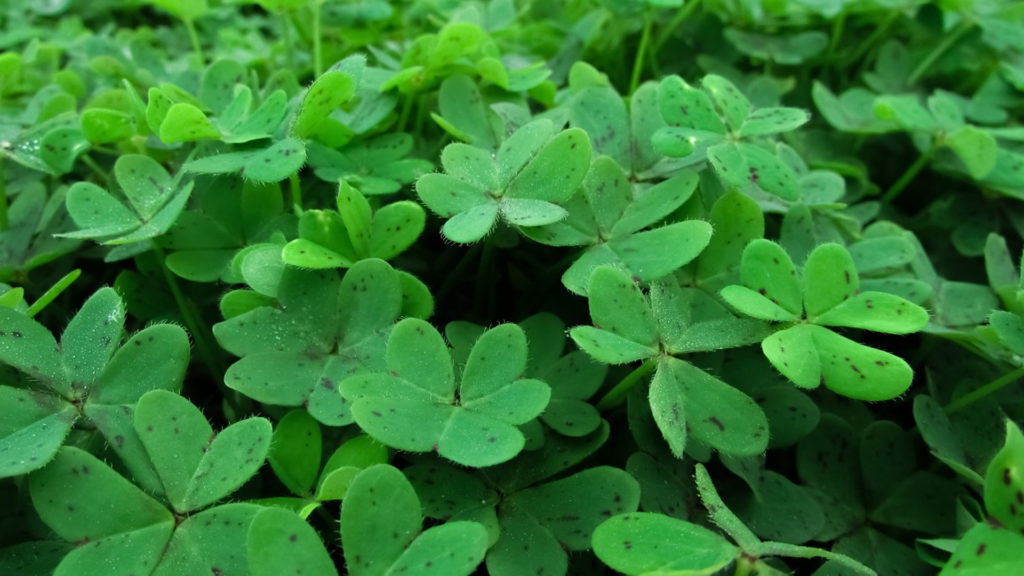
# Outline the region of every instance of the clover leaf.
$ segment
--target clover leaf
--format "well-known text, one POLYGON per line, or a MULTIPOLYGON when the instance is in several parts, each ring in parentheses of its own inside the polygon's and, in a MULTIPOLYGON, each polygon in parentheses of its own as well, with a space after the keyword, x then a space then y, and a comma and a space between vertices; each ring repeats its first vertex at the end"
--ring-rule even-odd
POLYGON ((126 244, 142 241, 165 233, 173 224, 183 209, 192 191, 193 182, 182 184, 180 175, 173 179, 160 164, 148 156, 130 154, 119 157, 114 166, 114 174, 127 205, 113 193, 89 182, 77 182, 67 191, 66 204, 68 212, 79 227, 79 231, 63 233, 61 237, 74 238, 94 238, 105 244, 126 244))
POLYGON ((341 538, 349 572, 355 576, 394 573, 416 570, 428 570, 450 575, 471 574, 483 559, 487 548, 487 531, 478 522, 456 521, 422 530, 423 510, 414 488, 400 470, 386 464, 379 464, 366 469, 353 480, 341 511, 341 538))
POLYGON ((347 267, 364 258, 393 259, 416 241, 425 226, 426 214, 418 204, 410 201, 399 201, 388 204, 374 211, 365 197, 353 186, 343 180, 339 185, 337 200, 338 210, 306 210, 299 219, 299 238, 289 242, 282 251, 282 258, 286 264, 312 269, 347 267))
POLYGON ((180 388, 189 359, 187 335, 174 325, 154 325, 138 333, 122 345, 125 315, 124 303, 112 288, 104 288, 93 294, 68 324, 58 343, 47 329, 22 313, 6 307, 0 307, 3 328, 0 332, 0 361, 31 377, 42 388, 36 391, 6 386, 0 387, 0 398, 9 417, 0 430, 0 475, 6 476, 28 472, 46 465, 63 443, 74 423, 83 416, 108 439, 115 452, 122 456, 131 470, 147 488, 153 486, 152 468, 131 431, 131 409, 125 411, 149 390, 180 388))
POLYGON ((489 330, 478 339, 469 356, 460 384, 456 386, 450 353, 440 334, 425 321, 410 318, 397 323, 388 341, 386 359, 389 374, 369 374, 342 381, 342 396, 352 401, 352 413, 356 422, 367 434, 394 448, 416 452, 435 451, 446 458, 467 466, 479 467, 492 465, 511 459, 523 449, 525 438, 516 426, 535 418, 544 410, 550 397, 550 388, 541 380, 520 378, 526 366, 527 346, 525 336, 518 326, 507 324, 489 330))
POLYGON ((829 330, 826 326, 857 328, 895 334, 907 334, 924 328, 928 322, 928 314, 924 309, 900 297, 885 292, 860 292, 858 274, 849 252, 839 244, 823 244, 810 253, 800 277, 788 254, 778 245, 766 240, 755 240, 745 248, 741 265, 741 285, 728 286, 719 293, 727 303, 741 313, 763 320, 796 324, 771 335, 762 342, 762 350, 775 368, 800 387, 814 388, 822 384, 838 393, 859 399, 884 400, 898 396, 910 386, 913 372, 905 361, 889 353, 863 345, 829 330))
POLYGON ((591 150, 590 141, 585 132, 576 128, 556 132, 553 122, 541 119, 524 126, 503 142, 495 157, 485 150, 461 143, 451 144, 444 149, 440 158, 447 174, 426 174, 417 181, 417 192, 428 208, 448 219, 441 230, 445 237, 455 242, 468 243, 478 241, 491 231, 499 219, 513 226, 541 226, 564 219, 568 214, 561 205, 572 197, 583 180, 590 164, 591 150))
POLYGON ((338 384, 349 376, 366 371, 373 372, 384 369, 383 351, 393 323, 402 311, 403 289, 399 274, 382 260, 363 260, 349 269, 340 282, 335 271, 313 272, 287 267, 282 270, 276 290, 277 306, 260 306, 215 325, 213 330, 218 342, 228 351, 242 358, 229 367, 225 375, 225 384, 257 401, 280 406, 303 406, 321 423, 331 426, 350 424, 352 420, 348 399, 338 394, 338 384))
POLYGON ((433 165, 427 160, 408 157, 414 146, 413 138, 404 132, 379 136, 367 141, 355 142, 337 150, 312 142, 309 147, 309 164, 313 167, 317 177, 332 183, 345 180, 367 195, 379 195, 397 193, 403 186, 432 171, 433 165))

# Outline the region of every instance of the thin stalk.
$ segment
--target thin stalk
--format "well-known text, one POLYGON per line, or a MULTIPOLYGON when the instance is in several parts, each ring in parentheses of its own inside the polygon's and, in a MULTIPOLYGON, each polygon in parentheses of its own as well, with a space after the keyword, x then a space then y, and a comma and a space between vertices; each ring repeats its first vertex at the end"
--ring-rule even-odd
POLYGON ((74 269, 59 280, 42 294, 26 311, 26 315, 30 318, 35 316, 51 303, 73 283, 81 274, 81 269, 74 269))
POLYGON ((0 232, 6 231, 9 227, 8 204, 6 192, 6 179, 4 171, 3 158, 0 156, 0 232))
POLYGON ((1022 366, 958 398, 947 404, 944 408, 945 414, 950 415, 964 409, 985 398, 993 394, 1024 377, 1024 366, 1022 366))
POLYGON ((688 18, 695 10, 700 3, 700 0, 691 0, 682 5, 666 26, 662 29, 657 38, 653 43, 653 52, 657 53, 670 38, 678 26, 688 18))
POLYGON ((911 73, 908 77, 907 83, 910 85, 916 84, 934 63, 942 56, 965 34, 970 31, 974 24, 971 20, 964 19, 948 34, 944 35, 942 40, 928 55, 911 73))
POLYGON ((397 124, 397 132, 404 132, 406 126, 410 115, 415 95, 411 93, 405 95, 402 107, 397 124))
POLYGON ((291 24, 287 10, 282 10, 280 14, 282 29, 282 36, 284 40, 288 66, 294 70, 296 66, 294 55, 294 46, 291 29, 291 24))
POLYGON ((300 216, 303 212, 303 204, 301 184, 298 174, 298 172, 293 172, 289 177, 289 189, 292 201, 293 209, 296 216, 300 216))
POLYGON ((861 60, 887 32, 889 27, 893 24, 900 14, 898 11, 892 11, 879 26, 878 25, 865 41, 860 43, 860 47, 854 55, 847 59, 846 64, 849 65, 861 60))
POLYGON ((203 319, 196 311, 192 302, 184 295, 177 278, 167 267, 165 263, 166 255, 160 246, 153 242, 153 251, 166 282, 187 327, 192 336, 199 357, 218 386, 223 386, 223 376, 225 371, 208 337, 210 331, 203 319))
POLYGON ((187 30, 192 46, 193 51, 198 58, 201 65, 205 65, 206 60, 196 28, 192 19, 186 18, 183 22, 187 30))
POLYGON ((455 266, 446 276, 445 281, 437 291, 435 295, 435 302, 441 302, 453 288, 456 282, 463 277, 470 264, 476 259, 477 255, 482 250, 482 243, 479 242, 472 245, 468 250, 464 252, 461 258, 455 266))
POLYGON ((656 359, 647 359, 639 366, 628 374, 600 399, 596 406, 599 411, 605 412, 621 404, 631 389, 646 376, 653 371, 657 364, 656 359))
POLYGON ((930 161, 935 152, 937 146, 933 145, 928 151, 922 153, 917 159, 883 195, 880 201, 887 204, 892 202, 914 179, 917 175, 930 161))
POLYGON ((321 3, 317 0, 311 1, 312 13, 312 20, 311 24, 312 28, 314 71, 316 78, 323 74, 322 44, 321 31, 321 3))
POLYGON ((109 180, 109 175, 87 152, 79 157, 84 164, 97 176, 106 184, 109 180))
POLYGON ((833 20, 833 24, 830 41, 827 53, 827 61, 834 61, 833 57, 844 32, 846 17, 846 12, 842 12, 833 20))
POLYGON ((632 94, 638 87, 646 56, 647 49, 651 39, 651 32, 652 20, 649 11, 644 14, 643 26, 640 40, 634 60, 630 84, 630 93, 632 94))

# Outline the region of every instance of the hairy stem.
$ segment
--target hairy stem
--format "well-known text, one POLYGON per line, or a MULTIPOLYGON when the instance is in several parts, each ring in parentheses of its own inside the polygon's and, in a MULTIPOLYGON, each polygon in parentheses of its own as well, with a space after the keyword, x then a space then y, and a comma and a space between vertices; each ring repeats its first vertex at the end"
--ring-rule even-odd
POLYGON ((621 404, 631 389, 646 376, 653 371, 657 364, 656 359, 646 359, 643 363, 628 374, 600 399, 596 406, 599 411, 605 412, 621 404))
POLYGON ((988 397, 1009 385, 1014 383, 1024 377, 1024 366, 1022 366, 964 395, 952 401, 944 407, 945 414, 950 415, 968 407, 983 399, 988 397))
POLYGON ((289 175, 289 189, 292 201, 293 209, 296 216, 300 216, 303 211, 303 201, 301 183, 297 171, 289 175))

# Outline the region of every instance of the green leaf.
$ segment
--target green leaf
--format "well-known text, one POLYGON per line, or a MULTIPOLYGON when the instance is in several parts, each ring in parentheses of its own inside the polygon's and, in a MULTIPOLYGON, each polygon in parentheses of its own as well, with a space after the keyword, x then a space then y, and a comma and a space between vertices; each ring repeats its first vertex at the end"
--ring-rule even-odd
POLYGON ((247 503, 233 503, 216 507, 185 518, 176 528, 173 536, 153 576, 175 576, 181 574, 200 574, 215 567, 224 574, 248 573, 247 555, 239 552, 245 549, 247 536, 254 517, 263 509, 258 505, 247 503))
POLYGON ((78 182, 71 186, 66 196, 67 211, 81 230, 75 234, 65 234, 66 237, 95 237, 112 236, 128 232, 141 225, 139 219, 118 200, 100 187, 88 182, 78 182))
POLYGON ((1024 546, 1024 537, 1015 532, 983 522, 979 522, 965 534, 958 544, 956 549, 941 572, 939 576, 985 576, 993 574, 1013 574, 1024 570, 1024 559, 1020 554, 1021 546, 1024 546))
POLYGON ((249 571, 254 576, 268 576, 286 574, 337 575, 337 571, 318 534, 314 529, 297 515, 279 508, 269 507, 257 513, 249 528, 246 547, 249 571))
POLYGON ((697 264, 699 278, 708 279, 739 268, 744 250, 749 242, 763 237, 765 224, 763 214, 756 202, 746 195, 735 193, 728 193, 717 200, 711 208, 709 220, 714 232, 707 247, 703 250, 697 264))
POLYGON ((267 459, 279 480, 297 496, 306 496, 311 492, 318 477, 322 453, 322 439, 319 424, 305 410, 293 410, 284 416, 278 423, 273 433, 270 450, 267 459))
POLYGON ((420 205, 410 201, 398 201, 382 207, 374 213, 370 242, 369 255, 374 258, 389 260, 396 257, 414 244, 424 229, 426 221, 426 214, 420 205))
POLYGON ((762 342, 762 350, 773 366, 798 386, 805 388, 814 388, 821 384, 842 395, 861 400, 876 401, 892 399, 903 393, 912 383, 913 371, 903 359, 886 352, 857 343, 822 327, 810 325, 798 325, 773 334, 762 342))
POLYGON ((984 491, 985 508, 1007 529, 1019 533, 1024 527, 1024 505, 1019 501, 1024 493, 1024 439, 1018 426, 1011 420, 1006 421, 1006 441, 1003 447, 993 458, 986 469, 984 491))
POLYGON ((716 113, 709 97, 704 91, 691 87, 678 76, 673 75, 663 78, 659 85, 657 99, 659 109, 665 121, 671 126, 675 126, 721 134, 726 134, 726 128, 720 117, 716 113))
POLYGON ((0 408, 6 416, 0 427, 0 478, 21 475, 43 467, 49 463, 63 443, 77 417, 74 407, 60 402, 51 396, 7 386, 0 386, 0 408))
POLYGON ((757 494, 747 492, 731 500, 729 504, 736 514, 757 536, 769 540, 800 544, 810 540, 821 531, 824 524, 824 516, 821 508, 805 488, 794 483, 781 474, 768 470, 763 470, 759 481, 757 494))
POLYGON ((601 561, 617 571, 632 575, 660 573, 664 574, 681 573, 699 575, 710 575, 715 573, 735 560, 741 552, 719 534, 696 524, 658 514, 642 512, 615 516, 602 524, 595 530, 593 540, 594 552, 601 561))
POLYGON ((613 333, 589 326, 578 326, 570 329, 570 336, 579 347, 598 361, 608 364, 623 364, 655 356, 659 351, 655 348, 637 343, 613 333))
POLYGON ((287 178, 298 170, 304 165, 306 157, 306 150, 304 144, 299 140, 288 138, 277 142, 267 149, 253 153, 246 157, 241 167, 243 175, 246 179, 258 182, 276 182, 287 178))
POLYGON ((792 314, 798 316, 802 315, 803 309, 799 280, 796 274, 796 269, 787 252, 779 245, 771 241, 758 239, 750 242, 743 251, 740 268, 741 281, 745 286, 763 296, 792 314))
POLYGON ((814 319, 856 295, 859 289, 859 277, 849 252, 840 244, 830 243, 818 246, 809 255, 803 271, 804 307, 809 318, 814 319))
POLYGON ((720 293, 721 298, 738 312, 757 319, 780 322, 790 322, 797 321, 800 317, 785 309, 765 295, 744 286, 732 285, 722 289, 720 293))
POLYGON ((129 114, 121 111, 103 108, 90 108, 82 112, 81 119, 81 128, 83 136, 91 143, 100 144, 114 143, 131 138, 136 132, 135 118, 129 114))
POLYGON ((590 313, 596 327, 613 333, 647 347, 657 347, 658 335, 653 313, 645 297, 635 282, 623 270, 613 267, 603 266, 595 269, 591 275, 588 291, 590 313))
POLYGON ((488 535, 484 526, 476 522, 454 521, 430 528, 418 536, 408 547, 391 567, 388 573, 398 574, 402 573, 445 576, 468 576, 474 573, 476 568, 483 560, 488 548, 488 535))
POLYGON ((95 382, 89 397, 89 404, 106 404, 111 405, 136 403, 142 395, 151 390, 160 389, 175 391, 181 388, 190 360, 190 345, 188 336, 182 327, 170 324, 155 324, 144 329, 134 335, 116 352, 95 382))
POLYGON ((422 515, 421 506, 413 487, 399 470, 387 464, 380 464, 366 468, 352 481, 341 512, 340 524, 341 536, 347 569, 354 576, 384 575, 421 531, 422 515))
POLYGON ((292 134, 298 139, 308 139, 314 137, 331 112, 352 98, 355 92, 355 83, 350 75, 338 70, 331 70, 316 79, 306 93, 292 129, 292 134))
POLYGON ((749 116, 752 108, 750 103, 744 95, 737 89, 735 85, 725 78, 714 74, 709 74, 702 79, 702 86, 709 94, 716 107, 716 112, 725 119, 733 131, 739 130, 749 116))
POLYGON ((58 391, 69 394, 71 389, 67 386, 57 343, 48 330, 22 313, 6 307, 0 307, 0 352, 0 361, 32 377, 41 379, 45 384, 58 391))
POLYGON ((807 123, 810 119, 810 114, 805 110, 794 108, 772 107, 774 108, 760 108, 753 111, 743 123, 739 130, 739 135, 743 137, 762 136, 792 131, 807 123))
POLYGON ((201 412, 187 400, 171 392, 159 390, 146 394, 139 402, 135 409, 134 420, 135 429, 160 477, 166 496, 173 506, 180 509, 194 474, 209 445, 213 430, 201 412))
POLYGON ((962 161, 971 177, 977 180, 985 178, 996 167, 998 145, 992 136, 971 125, 965 125, 947 134, 945 138, 946 143, 962 161))
POLYGON ((667 359, 659 362, 650 384, 649 397, 650 409, 657 426, 668 445, 673 455, 677 458, 682 458, 685 451, 688 432, 685 408, 685 399, 680 382, 676 378, 671 365, 667 359))
POLYGON ((185 102, 178 102, 169 108, 160 125, 158 133, 161 140, 168 144, 182 142, 189 142, 210 139, 218 139, 222 136, 219 131, 199 108, 192 104, 185 102))
POLYGON ((35 509, 43 521, 60 537, 73 542, 87 539, 95 541, 110 536, 130 532, 154 525, 173 526, 173 517, 169 511, 91 454, 77 448, 64 447, 47 467, 31 475, 29 479, 30 492, 35 509))
POLYGON ((443 400, 451 400, 454 392, 454 367, 445 341, 433 326, 423 320, 407 318, 395 325, 388 340, 386 359, 390 370, 398 377, 443 400))
POLYGON ((506 194, 509 198, 532 199, 556 203, 565 202, 576 192, 587 173, 591 160, 591 144, 586 132, 576 127, 561 132, 547 142, 511 180, 508 184, 506 194))
POLYGON ((457 243, 470 243, 478 241, 491 232, 497 222, 499 202, 487 202, 472 207, 453 216, 442 226, 442 232, 447 239, 457 243))
POLYGON ((868 291, 858 293, 850 299, 841 302, 813 320, 819 325, 857 328, 893 334, 906 334, 922 330, 928 325, 928 313, 925 309, 902 298, 888 293, 868 291))

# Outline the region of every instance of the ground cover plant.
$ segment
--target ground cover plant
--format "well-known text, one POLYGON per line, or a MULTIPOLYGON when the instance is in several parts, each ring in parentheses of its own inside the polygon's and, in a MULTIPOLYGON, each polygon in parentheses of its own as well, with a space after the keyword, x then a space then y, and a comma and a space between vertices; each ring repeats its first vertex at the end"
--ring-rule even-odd
POLYGON ((0 4, 0 574, 158 576, 647 574, 1024 575, 1024 274, 1024 3, 995 0, 475 0, 97 0, 0 4))

